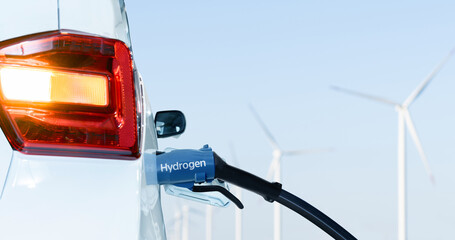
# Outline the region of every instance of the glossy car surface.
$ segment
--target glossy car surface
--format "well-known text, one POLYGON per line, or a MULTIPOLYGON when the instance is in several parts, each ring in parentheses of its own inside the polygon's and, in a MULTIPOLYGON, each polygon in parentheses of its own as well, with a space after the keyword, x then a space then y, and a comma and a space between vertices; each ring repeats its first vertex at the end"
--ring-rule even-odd
MULTIPOLYGON (((155 151, 157 147, 156 134, 151 109, 138 71, 134 68, 136 88, 140 88, 136 97, 138 115, 141 119, 138 123, 140 149, 141 157, 134 160, 125 160, 102 158, 40 155, 26 154, 13 150, 4 133, 0 131, 0 239, 166 239, 161 208, 159 186, 145 186, 142 152, 147 151, 155 151)), ((0 42, 23 36, 50 31, 69 30, 84 34, 121 40, 132 50, 125 7, 122 0, 99 0, 95 1, 85 0, 74 1, 66 0, 19 0, 2 2, 2 14, 0 14, 0 42)))

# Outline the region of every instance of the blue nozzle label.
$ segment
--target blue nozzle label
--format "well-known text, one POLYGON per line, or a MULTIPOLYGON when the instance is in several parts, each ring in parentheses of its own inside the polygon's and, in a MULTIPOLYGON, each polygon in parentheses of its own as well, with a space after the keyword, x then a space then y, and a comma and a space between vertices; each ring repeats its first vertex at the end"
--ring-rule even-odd
POLYGON ((144 154, 145 160, 144 158, 147 184, 169 184, 192 183, 199 183, 213 180, 215 173, 213 150, 206 145, 199 150, 187 149, 174 150, 170 152, 164 153, 158 155, 144 154))

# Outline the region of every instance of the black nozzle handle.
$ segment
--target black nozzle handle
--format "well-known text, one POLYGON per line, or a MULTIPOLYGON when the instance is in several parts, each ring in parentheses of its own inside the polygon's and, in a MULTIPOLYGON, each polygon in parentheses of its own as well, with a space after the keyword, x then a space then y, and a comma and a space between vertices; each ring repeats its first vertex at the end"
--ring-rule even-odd
POLYGON ((243 170, 237 168, 229 165, 223 160, 214 152, 215 170, 215 177, 251 191, 263 197, 267 201, 272 202, 278 199, 281 192, 282 186, 280 183, 272 183, 243 170))

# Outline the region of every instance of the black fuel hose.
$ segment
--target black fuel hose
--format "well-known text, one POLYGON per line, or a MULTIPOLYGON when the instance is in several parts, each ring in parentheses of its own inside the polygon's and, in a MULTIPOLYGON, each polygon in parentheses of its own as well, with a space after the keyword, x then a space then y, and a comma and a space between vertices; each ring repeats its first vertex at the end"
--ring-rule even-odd
POLYGON ((337 223, 329 217, 305 201, 292 194, 288 192, 283 189, 280 194, 276 201, 296 212, 310 221, 335 239, 352 240, 357 239, 337 223))
POLYGON ((282 189, 280 183, 272 183, 245 171, 229 165, 214 152, 215 168, 215 178, 218 178, 253 192, 261 196, 266 200, 270 202, 276 201, 279 203, 296 212, 310 221, 332 237, 337 240, 355 240, 357 239, 337 223, 320 211, 308 203, 294 195, 282 189))

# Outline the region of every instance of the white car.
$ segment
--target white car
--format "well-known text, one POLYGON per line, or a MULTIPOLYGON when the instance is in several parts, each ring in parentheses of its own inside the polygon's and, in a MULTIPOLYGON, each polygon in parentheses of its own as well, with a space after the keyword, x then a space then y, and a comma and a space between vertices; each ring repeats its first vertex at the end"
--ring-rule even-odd
POLYGON ((228 165, 207 145, 199 150, 186 149, 169 152, 157 152, 157 138, 180 135, 185 129, 185 118, 180 111, 160 111, 153 117, 140 75, 135 66, 125 8, 123 0, 17 0, 1 3, 0 21, 0 239, 14 240, 37 239, 129 239, 148 240, 166 238, 160 199, 160 184, 166 184, 166 191, 175 195, 219 206, 226 206, 229 199, 242 209, 242 204, 227 188, 226 182, 230 182, 260 195, 270 202, 278 202, 308 219, 336 239, 356 239, 331 219, 304 201, 283 189, 280 183, 271 183, 240 169, 228 165))
POLYGON ((135 67, 129 35, 129 28, 123 0, 42 0, 2 1, 0 19, 0 103, 0 127, 0 239, 166 239, 161 207, 159 185, 146 186, 143 167, 143 152, 157 150, 157 138, 152 115, 138 71, 135 67))

